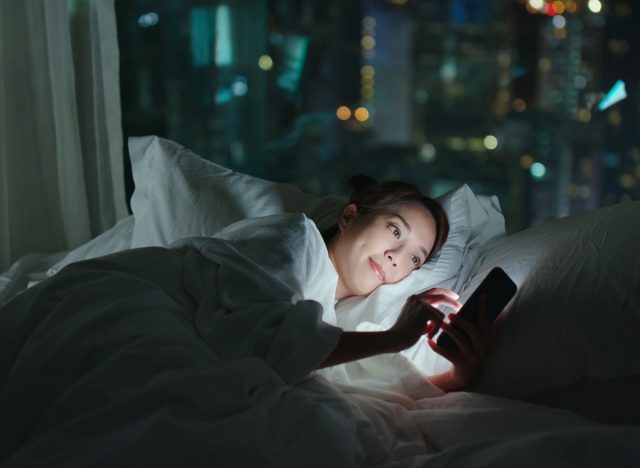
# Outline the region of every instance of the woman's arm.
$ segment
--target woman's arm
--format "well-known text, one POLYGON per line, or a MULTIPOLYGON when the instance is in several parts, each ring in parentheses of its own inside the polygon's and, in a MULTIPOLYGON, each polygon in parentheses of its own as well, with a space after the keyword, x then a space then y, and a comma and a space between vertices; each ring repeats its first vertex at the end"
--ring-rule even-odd
POLYGON ((434 305, 443 304, 458 309, 460 305, 456 294, 448 290, 434 289, 422 294, 411 296, 406 302, 402 311, 395 324, 388 331, 372 332, 343 332, 336 347, 320 366, 320 368, 327 367, 384 353, 396 353, 413 345, 424 333, 431 337, 437 332, 443 319, 444 314, 435 308, 434 305))

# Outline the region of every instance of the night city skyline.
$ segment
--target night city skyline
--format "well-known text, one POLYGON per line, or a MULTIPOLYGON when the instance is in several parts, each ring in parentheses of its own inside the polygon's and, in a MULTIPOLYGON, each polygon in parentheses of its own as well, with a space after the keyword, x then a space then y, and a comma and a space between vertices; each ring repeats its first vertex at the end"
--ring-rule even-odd
POLYGON ((354 173, 406 180, 435 196, 465 182, 477 193, 498 195, 510 232, 611 203, 640 199, 640 153, 638 110, 638 6, 629 1, 580 0, 452 0, 286 1, 201 1, 116 0, 120 47, 124 136, 156 134, 176 141, 206 158, 237 170, 272 180, 291 182, 315 194, 343 193, 345 180, 354 173), (618 95, 624 86, 627 97, 600 110, 603 96, 617 84, 618 95))

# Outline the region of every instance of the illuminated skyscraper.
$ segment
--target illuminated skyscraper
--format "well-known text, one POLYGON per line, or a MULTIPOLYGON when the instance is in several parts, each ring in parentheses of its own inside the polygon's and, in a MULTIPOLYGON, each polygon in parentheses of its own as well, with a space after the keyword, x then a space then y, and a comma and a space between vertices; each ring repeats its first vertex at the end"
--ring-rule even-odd
POLYGON ((450 2, 424 1, 415 3, 415 17, 413 99, 413 131, 421 160, 427 167, 437 193, 462 183, 468 183, 476 192, 498 194, 507 213, 518 212, 522 203, 518 175, 518 160, 513 151, 513 134, 520 131, 516 125, 509 126, 507 120, 512 101, 511 88, 512 56, 510 45, 511 29, 507 26, 508 10, 504 1, 459 1, 450 2))

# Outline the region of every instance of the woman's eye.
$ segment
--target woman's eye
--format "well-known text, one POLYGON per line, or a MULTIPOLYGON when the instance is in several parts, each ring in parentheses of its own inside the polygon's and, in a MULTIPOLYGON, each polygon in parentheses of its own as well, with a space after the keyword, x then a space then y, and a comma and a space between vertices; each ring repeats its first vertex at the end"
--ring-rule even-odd
POLYGON ((411 258, 412 261, 415 266, 419 266, 421 261, 420 258, 414 255, 411 258))
POLYGON ((395 225, 391 224, 390 226, 392 233, 395 236, 393 237, 399 238, 400 236, 400 230, 395 225))

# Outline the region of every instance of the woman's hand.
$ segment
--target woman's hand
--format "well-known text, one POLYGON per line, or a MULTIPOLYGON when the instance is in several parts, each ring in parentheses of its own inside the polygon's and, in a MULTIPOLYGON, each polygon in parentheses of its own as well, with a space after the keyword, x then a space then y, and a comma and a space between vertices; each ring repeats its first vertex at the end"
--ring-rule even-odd
POLYGON ((439 328, 445 315, 433 305, 446 305, 456 310, 460 308, 457 294, 445 289, 434 288, 421 294, 412 296, 407 300, 402 311, 395 324, 389 330, 380 332, 363 332, 343 331, 335 348, 318 367, 323 368, 384 353, 391 353, 398 352, 411 346, 426 332, 432 338, 439 328))
POLYGON ((417 295, 424 301, 424 302, 432 306, 444 305, 453 309, 457 312, 463 305, 458 301, 459 295, 453 291, 443 288, 432 288, 417 295))
POLYGON ((432 377, 430 381, 445 391, 460 390, 473 381, 479 374, 483 363, 489 350, 492 338, 492 329, 486 313, 486 299, 483 295, 479 300, 478 323, 477 328, 465 319, 454 314, 449 314, 449 323, 442 322, 441 327, 454 341, 458 347, 457 351, 441 347, 429 336, 428 343, 433 350, 451 362, 453 366, 447 373, 432 377))
POLYGON ((438 305, 445 305, 451 307, 457 311, 462 305, 457 301, 458 295, 452 291, 446 289, 434 288, 420 294, 411 296, 407 300, 398 318, 393 326, 389 331, 393 335, 396 348, 395 351, 400 351, 409 347, 416 343, 422 334, 427 334, 431 339, 439 329, 444 317, 443 313, 434 307, 438 305))

